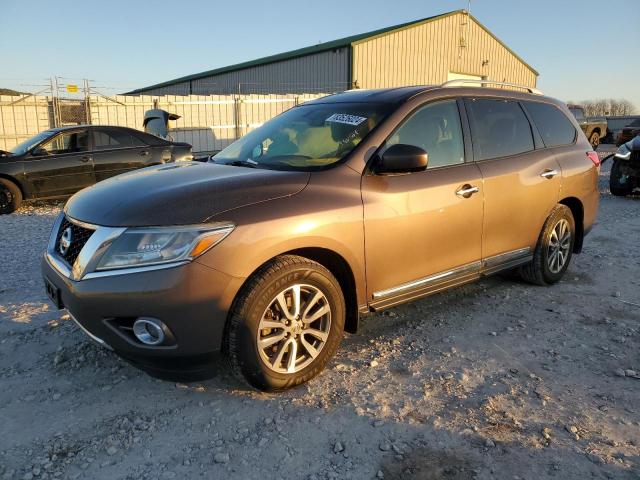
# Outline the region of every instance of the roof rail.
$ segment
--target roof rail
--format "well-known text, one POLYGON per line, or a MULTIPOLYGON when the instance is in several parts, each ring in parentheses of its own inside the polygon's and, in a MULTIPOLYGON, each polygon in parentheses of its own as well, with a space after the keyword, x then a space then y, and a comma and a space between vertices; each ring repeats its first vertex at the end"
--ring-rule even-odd
POLYGON ((515 88, 519 88, 527 91, 530 93, 538 95, 544 95, 541 91, 536 88, 518 84, 496 81, 492 80, 478 79, 455 79, 444 82, 438 86, 443 88, 450 87, 464 86, 467 84, 492 85, 515 88))

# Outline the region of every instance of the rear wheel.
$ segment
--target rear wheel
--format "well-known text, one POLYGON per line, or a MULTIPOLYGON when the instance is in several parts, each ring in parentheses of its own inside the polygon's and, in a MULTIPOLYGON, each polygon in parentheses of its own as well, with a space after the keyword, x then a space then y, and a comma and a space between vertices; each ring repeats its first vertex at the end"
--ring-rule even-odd
POLYGON ((596 147, 597 148, 600 143, 600 136, 598 132, 593 132, 590 137, 589 140, 589 141, 595 151, 596 147))
POLYGON ((539 285, 547 285, 555 283, 561 279, 568 268, 572 255, 575 239, 575 222, 571 210, 564 205, 557 205, 552 211, 545 223, 539 237, 532 261, 520 268, 520 274, 523 279, 531 283, 539 285))
POLYGON ((19 208, 22 202, 22 194, 19 187, 11 181, 0 177, 0 214, 6 214, 11 213, 19 208))
POLYGON ((298 256, 287 255, 276 258, 259 270, 248 282, 234 302, 225 334, 223 349, 235 374, 242 377, 251 385, 261 390, 272 391, 282 390, 304 383, 320 373, 337 350, 343 334, 345 317, 345 302, 339 283, 329 270, 316 262, 298 256))
POLYGON ((610 173, 610 190, 613 195, 620 196, 626 196, 631 194, 634 188, 633 179, 627 174, 624 171, 622 160, 614 159, 610 173))

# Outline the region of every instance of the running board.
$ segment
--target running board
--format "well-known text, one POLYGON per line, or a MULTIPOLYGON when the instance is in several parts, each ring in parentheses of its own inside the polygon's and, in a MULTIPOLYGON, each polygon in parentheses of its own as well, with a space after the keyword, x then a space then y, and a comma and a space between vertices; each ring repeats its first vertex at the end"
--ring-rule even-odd
POLYGON ((481 261, 474 262, 452 269, 373 293, 373 299, 369 303, 369 308, 374 311, 379 311, 403 303, 414 300, 476 280, 482 276, 486 276, 530 262, 533 257, 530 247, 526 247, 489 257, 481 261))

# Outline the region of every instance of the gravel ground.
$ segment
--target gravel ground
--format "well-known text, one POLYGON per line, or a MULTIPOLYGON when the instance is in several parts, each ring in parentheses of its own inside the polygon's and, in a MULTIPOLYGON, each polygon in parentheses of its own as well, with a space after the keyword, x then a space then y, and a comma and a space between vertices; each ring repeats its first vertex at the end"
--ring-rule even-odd
POLYGON ((576 256, 564 281, 548 289, 496 277, 363 319, 361 334, 346 337, 336 359, 311 383, 280 395, 267 395, 249 389, 229 376, 222 366, 213 380, 195 384, 178 384, 154 380, 88 341, 64 312, 57 312, 45 298, 39 272, 39 259, 60 204, 37 204, 0 218, 0 477, 22 479, 69 478, 164 478, 438 479, 640 478, 640 198, 613 198, 607 188, 609 161, 601 175, 602 200, 598 223, 586 241, 583 255, 576 256))

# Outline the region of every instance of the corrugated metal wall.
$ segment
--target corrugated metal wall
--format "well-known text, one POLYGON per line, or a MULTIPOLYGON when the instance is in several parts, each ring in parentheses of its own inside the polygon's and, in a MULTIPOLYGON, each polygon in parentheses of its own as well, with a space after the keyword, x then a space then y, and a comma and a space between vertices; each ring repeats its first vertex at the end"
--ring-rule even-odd
POLYGON ((183 95, 236 94, 262 94, 332 92, 344 90, 349 88, 349 48, 343 48, 333 51, 327 51, 272 63, 206 77, 159 88, 145 91, 144 95, 183 95))
POLYGON ((449 72, 472 75, 485 76, 490 80, 505 81, 534 87, 536 83, 536 74, 470 17, 461 12, 444 18, 356 43, 353 47, 353 81, 361 88, 381 88, 407 85, 436 84, 446 82, 449 72), (481 65, 488 59, 487 65, 481 65))
POLYGON ((152 95, 156 96, 169 95, 190 95, 190 90, 191 86, 189 81, 185 82, 181 82, 166 86, 152 89, 143 93, 143 95, 152 95))

